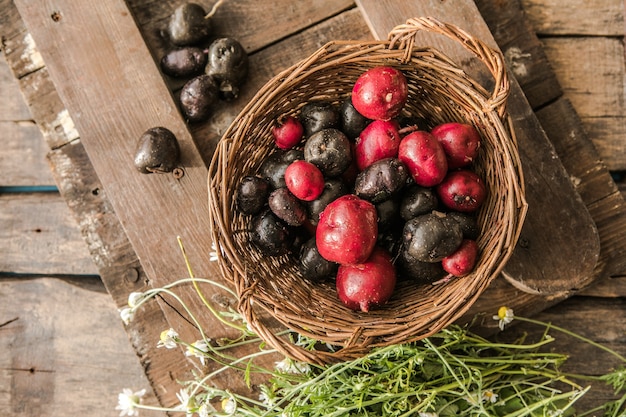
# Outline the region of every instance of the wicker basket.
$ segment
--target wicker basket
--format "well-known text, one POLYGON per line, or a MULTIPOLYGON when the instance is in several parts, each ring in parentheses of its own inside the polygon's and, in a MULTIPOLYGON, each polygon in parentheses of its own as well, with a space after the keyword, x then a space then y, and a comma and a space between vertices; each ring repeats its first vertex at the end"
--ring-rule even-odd
POLYGON ((429 18, 414 18, 390 32, 389 41, 355 42, 330 42, 308 58, 278 74, 265 85, 242 111, 221 139, 209 168, 209 212, 214 242, 219 243, 218 262, 225 279, 232 284, 240 297, 239 310, 256 333, 269 344, 293 359, 319 364, 359 357, 374 347, 418 340, 433 334, 463 315, 501 270, 514 249, 526 213, 523 180, 517 146, 505 106, 509 91, 509 83, 501 54, 455 26, 429 18), (473 124, 482 135, 481 155, 473 167, 484 179, 489 191, 488 198, 479 212, 479 223, 482 233, 478 241, 480 256, 473 274, 439 285, 421 285, 401 279, 392 298, 384 307, 365 313, 349 310, 338 300, 334 283, 311 283, 300 276, 294 258, 287 255, 275 258, 264 256, 249 241, 248 218, 236 211, 234 193, 242 176, 255 174, 264 158, 275 148, 270 128, 280 116, 297 113, 310 100, 321 99, 339 103, 350 94, 354 82, 365 69, 380 65, 392 65, 404 71, 409 83, 409 100, 405 107, 412 115, 424 117, 436 123, 463 121, 473 124), (444 35, 460 43, 483 62, 496 81, 490 94, 442 53, 433 48, 415 46, 415 38, 419 30, 444 35), (292 336, 276 336, 277 330, 285 328, 335 346, 332 351, 304 349, 292 340, 292 336))

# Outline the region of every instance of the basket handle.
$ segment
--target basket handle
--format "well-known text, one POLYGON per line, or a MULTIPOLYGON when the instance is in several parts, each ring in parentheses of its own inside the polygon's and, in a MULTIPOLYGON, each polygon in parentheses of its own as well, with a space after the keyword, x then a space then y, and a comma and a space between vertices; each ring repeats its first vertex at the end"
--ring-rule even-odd
POLYGON ((404 49, 405 54, 403 58, 404 63, 410 61, 417 34, 420 30, 440 34, 460 43, 464 48, 478 57, 488 69, 495 80, 494 88, 488 103, 488 110, 495 109, 500 118, 504 118, 507 98, 510 90, 510 85, 503 57, 501 52, 490 47, 455 25, 442 22, 433 17, 410 18, 405 24, 396 26, 389 34, 390 49, 397 45, 397 49, 404 49))

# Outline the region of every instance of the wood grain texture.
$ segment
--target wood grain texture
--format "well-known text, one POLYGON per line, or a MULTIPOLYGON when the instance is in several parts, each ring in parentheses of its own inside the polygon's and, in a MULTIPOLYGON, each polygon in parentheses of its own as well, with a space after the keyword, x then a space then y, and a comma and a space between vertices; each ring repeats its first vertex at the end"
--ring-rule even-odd
MULTIPOLYGON (((147 388, 148 392, 144 400, 148 404, 157 405, 156 399, 149 389, 149 384, 128 341, 111 298, 97 281, 94 285, 100 287, 102 291, 94 291, 76 286, 62 280, 51 278, 40 278, 29 280, 3 280, 0 300, 0 370, 0 413, 15 417, 77 415, 96 417, 112 417, 120 415, 116 409, 117 395, 125 388, 147 388)), ((164 413, 141 413, 146 416, 164 416, 164 413)))
POLYGON ((8 122, 33 120, 30 112, 23 100, 8 99, 14 97, 20 97, 22 94, 10 68, 7 63, 5 55, 0 48, 0 90, 4 99, 0 101, 0 122, 8 122))
POLYGON ((0 259, 0 272, 21 273, 95 275, 97 271, 80 234, 63 198, 58 193, 41 193, 37 194, 0 194, 0 245, 2 252, 0 259))
MULTIPOLYGON (((512 119, 524 172, 529 210, 520 237, 520 241, 504 269, 505 276, 513 283, 526 290, 540 294, 556 294, 586 285, 592 280, 592 272, 599 256, 599 239, 592 219, 570 180, 553 147, 531 109, 519 85, 512 79, 507 108, 512 119), (561 247, 560 242, 573 239, 574 235, 582 237, 580 246, 561 247), (581 260, 572 264, 571 259, 581 260), (546 193, 550 194, 550 199, 545 198, 546 193)), ((404 22, 407 16, 432 16, 457 25, 494 48, 499 48, 473 2, 442 3, 438 2, 388 2, 362 0, 357 2, 374 34, 380 38, 386 38, 386 34, 396 25, 404 22)), ((476 79, 485 81, 490 78, 483 65, 475 58, 470 58, 460 45, 451 45, 448 39, 428 37, 424 41, 420 35, 420 40, 445 52, 476 79)))
MULTIPOLYGON (((91 166, 83 162, 87 157, 80 141, 73 140, 72 145, 51 154, 51 159, 61 175, 64 188, 70 190, 67 198, 73 212, 80 217, 89 219, 84 223, 96 226, 81 229, 87 240, 94 245, 89 247, 94 258, 100 257, 98 264, 103 278, 117 305, 122 306, 125 302, 125 298, 129 290, 145 288, 147 278, 128 240, 123 239, 124 230, 117 220, 107 196, 108 191, 98 179, 91 166), (100 210, 105 215, 98 217, 100 210)), ((176 385, 171 383, 171 375, 164 375, 158 364, 177 367, 180 355, 166 356, 166 351, 154 348, 158 333, 168 325, 158 304, 154 303, 142 316, 142 320, 127 328, 133 348, 137 353, 154 389, 161 395, 166 386, 175 389, 176 385)), ((531 295, 513 288, 503 280, 497 280, 494 285, 485 295, 489 302, 483 312, 488 315, 493 314, 490 308, 516 298, 524 299, 530 313, 535 314, 547 305, 538 306, 531 295)), ((39 118, 49 117, 45 109, 56 92, 53 85, 51 94, 44 97, 31 87, 49 79, 48 70, 44 67, 32 72, 22 71, 20 77, 21 88, 28 89, 31 109, 40 106, 39 118)), ((339 32, 336 25, 323 23, 313 26, 320 28, 319 32, 313 30, 301 38, 310 41, 313 46, 317 35, 321 39, 325 36, 341 38, 352 30, 359 30, 358 22, 362 22, 352 9, 350 19, 342 18, 346 13, 338 14, 336 22, 354 24, 354 26, 340 26, 339 32)), ((292 53, 300 53, 299 42, 289 43, 287 39, 268 48, 263 48, 256 54, 261 72, 273 65, 280 66, 285 55, 280 45, 291 45, 285 49, 292 53)), ((611 310, 604 311, 592 300, 585 300, 587 308, 573 309, 568 310, 568 318, 575 327, 597 325, 597 320, 591 320, 594 314, 611 315, 611 310)), ((606 297, 619 296, 624 282, 612 279, 601 292, 606 297)), ((151 21, 150 13, 163 6, 164 2, 147 2, 138 2, 143 8, 145 22, 151 21)), ((226 111, 223 119, 216 118, 210 122, 216 129, 208 131, 213 135, 227 122, 229 115, 234 113, 233 109, 226 111)), ((25 44, 23 32, 20 36, 3 40, 9 44, 25 44)), ((78 408, 98 400, 91 397, 83 399, 75 399, 78 408)), ((118 415, 112 409, 114 402, 102 411, 103 415, 118 415)), ((7 11, 3 4, 7 0, 0 0, 0 20, 7 11)), ((6 398, 11 395, 0 384, 0 398, 6 398)), ((206 131, 203 125, 191 130, 201 134, 206 131)), ((18 62, 22 54, 13 53, 12 57, 18 62)), ((548 302, 553 304, 562 300, 552 297, 548 302)), ((594 284, 588 291, 598 288, 596 294, 600 293, 600 287, 594 284)), ((3 32, 6 27, 4 22, 0 22, 3 32)), ((59 129, 59 139, 65 135, 59 129)), ((137 9, 133 7, 133 13, 137 16, 137 9)), ((4 377, 7 371, 0 371, 4 377)), ((582 352, 583 360, 587 352, 582 352)), ((263 82, 260 76, 257 82, 263 82)), ((81 374, 77 370, 73 375, 81 374)))
POLYGON ((0 179, 0 186, 22 187, 54 185, 49 166, 46 160, 47 146, 42 139, 42 135, 37 125, 31 120, 22 121, 16 120, 14 121, 0 121, 0 131, 2 135, 1 144, 3 151, 0 155, 0 171, 2 175, 0 179))
POLYGON ((542 38, 545 53, 555 69, 555 73, 564 91, 564 97, 570 100, 580 116, 584 128, 588 133, 602 158, 610 170, 626 170, 626 143, 623 139, 626 135, 626 105, 624 45, 623 38, 592 37, 542 38))
POLYGON ((624 2, 620 0, 569 0, 566 7, 561 0, 521 0, 522 6, 529 21, 539 36, 570 35, 594 37, 599 36, 613 36, 624 37, 624 2))

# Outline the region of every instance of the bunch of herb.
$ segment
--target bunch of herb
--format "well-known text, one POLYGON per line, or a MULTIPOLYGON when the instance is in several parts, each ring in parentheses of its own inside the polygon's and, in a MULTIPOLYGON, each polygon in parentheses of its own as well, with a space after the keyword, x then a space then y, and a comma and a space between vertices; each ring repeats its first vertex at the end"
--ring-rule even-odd
MULTIPOLYGON (((166 348, 186 347, 187 355, 197 357, 204 366, 206 361, 216 361, 224 366, 206 375, 198 375, 194 380, 181 382, 180 405, 172 409, 143 405, 140 399, 145 390, 136 392, 126 389, 119 397, 120 415, 136 416, 139 409, 156 409, 172 412, 183 412, 188 416, 307 416, 416 416, 420 417, 449 416, 539 416, 596 415, 601 412, 608 417, 626 416, 626 358, 605 347, 565 329, 531 319, 516 317, 511 309, 502 307, 494 317, 502 329, 514 319, 530 322, 543 327, 545 331, 539 341, 530 343, 523 339, 510 343, 494 342, 476 334, 467 327, 452 325, 432 336, 417 342, 377 348, 359 359, 326 366, 315 366, 294 361, 288 358, 276 363, 275 369, 266 369, 253 364, 257 357, 277 352, 263 345, 249 330, 236 311, 221 312, 210 305, 197 286, 199 282, 226 288, 211 280, 195 278, 187 262, 190 277, 164 287, 129 295, 129 308, 120 311, 124 320, 130 320, 142 304, 163 292, 170 294, 181 303, 193 319, 194 315, 174 293, 175 286, 192 283, 210 312, 218 316, 224 324, 242 331, 240 338, 218 347, 210 345, 198 320, 194 320, 202 338, 192 343, 181 341, 175 329, 163 330, 158 346, 166 348), (557 331, 602 349, 617 357, 622 365, 605 376, 565 375, 560 369, 568 356, 548 351, 549 346, 554 340, 548 331, 557 331), (267 383, 259 387, 258 398, 234 393, 225 388, 216 388, 211 379, 218 374, 233 369, 241 370, 243 379, 249 381, 251 372, 266 375, 267 383), (586 381, 600 381, 613 387, 618 398, 597 409, 577 413, 573 406, 590 388, 582 385, 586 381), (228 355, 227 350, 243 343, 258 343, 260 351, 239 358, 228 355)), ((296 343, 314 350, 317 341, 295 335, 296 343)))

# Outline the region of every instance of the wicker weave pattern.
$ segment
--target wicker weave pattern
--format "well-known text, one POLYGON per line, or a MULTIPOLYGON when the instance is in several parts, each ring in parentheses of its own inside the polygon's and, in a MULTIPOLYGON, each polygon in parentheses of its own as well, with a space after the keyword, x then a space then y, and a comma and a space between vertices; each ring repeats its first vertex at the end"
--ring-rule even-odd
POLYGON ((468 309, 502 269, 517 242, 526 212, 523 179, 516 142, 506 110, 509 83, 501 54, 455 26, 443 23, 431 18, 414 18, 390 32, 388 41, 360 42, 331 42, 303 61, 287 69, 268 82, 242 111, 220 141, 209 169, 209 213, 214 241, 219 244, 221 251, 218 262, 225 279, 232 283, 240 297, 239 310, 258 334, 268 343, 294 359, 315 363, 324 363, 361 356, 373 347, 417 340, 431 335, 457 319, 468 309), (399 280, 394 296, 385 307, 366 313, 350 311, 338 300, 334 284, 312 284, 300 276, 294 259, 287 256, 272 258, 264 256, 249 242, 247 230, 249 219, 236 212, 234 194, 241 177, 256 173, 263 160, 274 149, 271 128, 275 120, 286 114, 296 114, 307 101, 321 99, 339 103, 351 93, 353 83, 364 70, 380 65, 392 65, 404 71, 409 83, 409 101, 405 107, 412 115, 424 117, 436 124, 451 121, 463 121, 474 124, 483 138, 479 160, 474 162, 474 169, 485 181, 490 193, 478 216, 482 234, 478 241, 481 255, 473 273, 442 285, 421 285, 399 280), (444 35, 459 42, 483 62, 495 79, 493 91, 488 92, 438 50, 415 46, 415 35, 420 30, 444 35), (307 351, 291 342, 289 338, 275 336, 277 325, 337 346, 334 352, 307 351))

